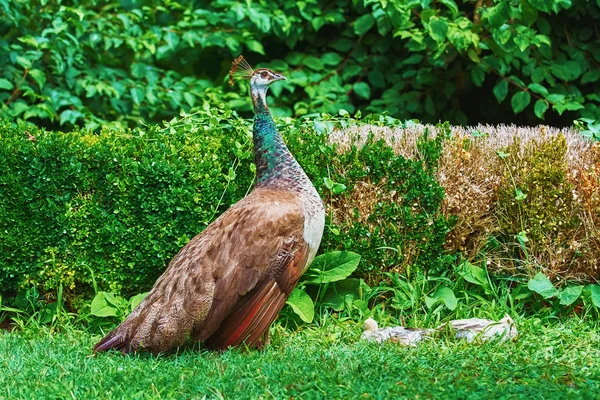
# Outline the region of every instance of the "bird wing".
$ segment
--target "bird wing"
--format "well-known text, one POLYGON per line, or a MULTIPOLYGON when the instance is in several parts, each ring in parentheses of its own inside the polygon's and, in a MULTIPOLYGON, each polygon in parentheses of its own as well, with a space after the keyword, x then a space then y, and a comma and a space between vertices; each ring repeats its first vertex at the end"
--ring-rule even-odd
POLYGON ((234 205, 180 250, 148 295, 123 323, 94 347, 96 351, 115 348, 125 353, 142 347, 154 353, 163 352, 182 344, 190 334, 197 340, 209 340, 213 347, 221 348, 242 343, 259 344, 260 338, 277 315, 302 273, 308 258, 308 246, 303 237, 304 219, 302 204, 296 195, 268 189, 255 189, 251 194, 234 205))

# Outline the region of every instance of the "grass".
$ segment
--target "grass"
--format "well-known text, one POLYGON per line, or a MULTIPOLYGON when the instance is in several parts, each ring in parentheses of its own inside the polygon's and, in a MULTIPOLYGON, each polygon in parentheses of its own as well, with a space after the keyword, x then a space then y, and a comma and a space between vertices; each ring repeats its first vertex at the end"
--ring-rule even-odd
POLYGON ((101 336, 73 330, 61 334, 44 332, 0 333, 0 399, 60 398, 87 399, 242 398, 366 398, 370 399, 393 398, 511 398, 544 399, 564 397, 573 398, 594 398, 600 391, 600 338, 597 321, 583 321, 574 317, 561 322, 550 323, 534 318, 518 321, 521 334, 515 342, 506 343, 492 342, 473 346, 447 337, 420 344, 417 348, 405 348, 390 344, 379 345, 360 341, 360 327, 356 323, 331 320, 321 328, 304 328, 291 333, 279 326, 274 328, 272 344, 262 351, 231 350, 219 353, 195 349, 187 349, 177 354, 155 357, 143 354, 123 357, 117 353, 108 353, 92 356, 91 347, 101 336))

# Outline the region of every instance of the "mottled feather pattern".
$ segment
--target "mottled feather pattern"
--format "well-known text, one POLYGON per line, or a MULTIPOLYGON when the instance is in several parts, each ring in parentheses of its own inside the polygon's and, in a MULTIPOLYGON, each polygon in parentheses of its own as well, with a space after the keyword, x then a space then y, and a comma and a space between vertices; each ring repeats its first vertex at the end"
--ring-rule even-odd
MULTIPOLYGON (((141 347, 156 354, 182 344, 192 332, 195 340, 207 340, 219 327, 224 315, 229 315, 237 306, 240 298, 255 288, 260 281, 274 282, 280 292, 284 295, 283 302, 277 301, 278 312, 302 273, 306 257, 295 257, 300 248, 304 254, 307 247, 303 237, 304 217, 301 202, 297 195, 258 187, 251 194, 229 209, 203 232, 192 239, 174 258, 165 272, 157 281, 150 293, 122 325, 115 330, 121 341, 129 344, 125 352, 136 350, 141 347), (291 260, 301 265, 288 265, 291 260)), ((97 350, 102 350, 102 342, 97 345, 97 350)), ((273 321, 275 314, 266 327, 273 321)))
POLYGON ((208 347, 220 349, 244 343, 251 347, 260 347, 267 341, 269 328, 303 273, 316 254, 323 232, 325 215, 323 203, 316 190, 279 135, 266 103, 266 92, 270 83, 286 78, 265 68, 254 70, 239 56, 232 65, 230 78, 239 70, 249 77, 255 116, 253 131, 257 172, 257 186, 249 195, 231 207, 201 233, 193 238, 173 259, 147 296, 126 320, 95 346, 96 351, 115 349, 125 353, 141 349, 156 353, 168 351, 183 344, 188 338, 205 342, 208 347))

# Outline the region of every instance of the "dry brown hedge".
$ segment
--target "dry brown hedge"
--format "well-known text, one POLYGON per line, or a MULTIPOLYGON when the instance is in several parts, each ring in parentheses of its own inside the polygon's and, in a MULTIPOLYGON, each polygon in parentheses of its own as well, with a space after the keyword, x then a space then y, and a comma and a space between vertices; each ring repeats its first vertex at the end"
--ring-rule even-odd
MULTIPOLYGON (((451 136, 444 140, 442 156, 438 163, 437 177, 446 194, 443 206, 443 214, 457 216, 457 223, 446 237, 446 247, 449 252, 458 251, 464 257, 475 262, 485 262, 491 270, 513 274, 532 275, 541 270, 555 278, 594 281, 599 278, 600 240, 600 146, 583 139, 576 131, 567 128, 559 129, 546 126, 529 127, 480 125, 473 127, 451 127, 451 136), (518 241, 524 237, 526 242, 518 241)), ((440 134, 443 128, 430 125, 417 125, 404 129, 366 125, 333 132, 329 138, 342 153, 354 146, 360 147, 371 137, 384 140, 395 152, 409 158, 418 156, 417 140, 427 129, 431 137, 440 134)), ((375 202, 390 196, 367 180, 357 185, 344 204, 332 204, 332 214, 334 219, 353 214, 355 209, 365 219, 375 202)))

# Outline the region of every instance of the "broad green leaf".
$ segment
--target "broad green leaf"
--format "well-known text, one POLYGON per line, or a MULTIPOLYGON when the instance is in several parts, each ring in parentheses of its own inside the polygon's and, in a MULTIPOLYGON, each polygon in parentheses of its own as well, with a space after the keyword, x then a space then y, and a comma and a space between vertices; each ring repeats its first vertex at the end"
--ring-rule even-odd
POLYGON ((315 258, 309 268, 306 274, 308 280, 305 282, 320 284, 333 282, 343 280, 352 274, 356 269, 360 261, 361 256, 355 253, 347 251, 333 251, 321 255, 315 258))
POLYGON ((538 17, 538 10, 532 6, 529 2, 529 1, 524 0, 526 1, 521 1, 519 8, 520 8, 522 16, 523 21, 530 27, 531 26, 535 23, 538 17))
POLYGON ((263 55, 265 55, 264 47, 263 46, 259 41, 255 40, 251 40, 246 42, 245 43, 245 44, 249 50, 257 53, 263 55))
POLYGON ((489 7, 484 10, 482 14, 482 19, 488 20, 491 27, 494 28, 498 28, 507 22, 510 16, 510 8, 508 2, 503 1, 493 7, 489 7))
POLYGON ((560 303, 561 305, 565 305, 567 306, 573 304, 580 296, 583 290, 584 286, 582 285, 577 285, 575 286, 569 286, 564 289, 559 293, 560 303))
POLYGON ((354 23, 354 31, 356 35, 361 36, 370 30, 375 24, 375 18, 370 14, 365 14, 358 18, 354 23))
POLYGON ((537 100, 534 106, 534 112, 537 117, 543 120, 544 119, 544 115, 545 113, 549 107, 548 103, 544 100, 539 99, 541 100, 537 100))
POLYGON ((429 32, 432 38, 437 42, 442 42, 446 37, 448 30, 448 25, 445 18, 431 17, 429 20, 429 32))
POLYGON ((343 310, 344 304, 351 303, 361 297, 361 287, 366 285, 361 279, 353 278, 349 278, 334 283, 330 286, 320 302, 325 306, 330 307, 337 311, 343 310))
POLYGON ((319 71, 324 69, 324 66, 321 60, 313 56, 308 56, 303 60, 303 64, 308 67, 314 70, 319 71))
POLYGON ((459 12, 457 4, 452 0, 440 0, 440 2, 449 8, 454 18, 455 17, 457 16, 459 12))
POLYGON ((325 54, 321 57, 321 59, 322 63, 326 65, 333 66, 338 66, 343 60, 342 55, 341 57, 338 53, 330 52, 325 54))
POLYGON ((483 287, 487 290, 489 288, 489 284, 486 271, 482 268, 475 265, 465 260, 458 268, 458 272, 465 280, 469 282, 483 287))
POLYGON ((303 289, 295 288, 287 299, 286 303, 290 305, 292 309, 303 321, 307 323, 311 323, 314 318, 314 304, 311 298, 303 289))
POLYGON ((600 69, 596 69, 589 71, 582 75, 581 82, 583 84, 594 82, 600 80, 600 69))
POLYGON ((538 272, 533 278, 529 280, 528 285, 527 285, 529 289, 539 294, 546 299, 552 298, 558 296, 559 292, 550 281, 542 272, 538 272))
POLYGON ((471 71, 471 77, 473 82, 475 86, 480 87, 481 87, 484 81, 485 77, 485 73, 482 68, 478 65, 476 65, 471 71))
POLYGON ((508 83, 506 79, 500 78, 500 79, 496 85, 494 86, 493 91, 494 94, 499 103, 503 101, 506 97, 508 93, 508 83))
POLYGON ((107 292, 98 292, 92 301, 91 306, 91 314, 96 316, 103 317, 118 316, 118 308, 112 304, 107 300, 107 292))
POLYGON ((141 293, 131 297, 129 301, 130 303, 130 312, 132 312, 144 299, 148 294, 150 292, 144 292, 146 293, 141 293))
POLYGON ((41 70, 37 69, 33 69, 29 71, 29 75, 34 79, 40 89, 44 89, 43 88, 46 82, 46 77, 44 73, 41 70))
POLYGON ((514 39, 515 44, 518 46, 519 50, 523 52, 529 47, 530 43, 528 39, 526 37, 522 36, 518 35, 520 36, 516 36, 514 39))
POLYGON ((596 284, 590 284, 585 288, 589 290, 592 303, 596 308, 600 308, 600 285, 596 284))
POLYGON ((359 96, 365 99, 369 99, 371 94, 371 91, 369 85, 365 82, 360 82, 354 83, 353 88, 354 92, 359 96))
POLYGON ((441 286, 430 296, 425 296, 425 300, 427 307, 431 309, 433 306, 439 302, 443 302, 443 303, 451 312, 455 309, 457 305, 457 300, 452 289, 447 287, 441 286))
POLYGON ((549 94, 547 89, 543 86, 540 84, 536 83, 532 83, 528 85, 528 88, 533 92, 541 95, 545 97, 549 94))
POLYGON ((560 64, 555 63, 551 65, 550 70, 552 74, 558 78, 566 81, 570 81, 578 78, 582 73, 582 69, 580 63, 570 60, 560 64))
POLYGON ((0 89, 7 90, 11 90, 15 87, 14 86, 11 82, 4 78, 0 78, 0 89))
POLYGON ((531 95, 525 91, 521 91, 514 94, 511 100, 511 105, 513 110, 515 114, 517 114, 524 110, 529 104, 531 100, 531 95))
POLYGON ((140 87, 135 87, 130 89, 130 93, 133 101, 135 104, 139 106, 144 99, 145 93, 145 91, 140 87))

